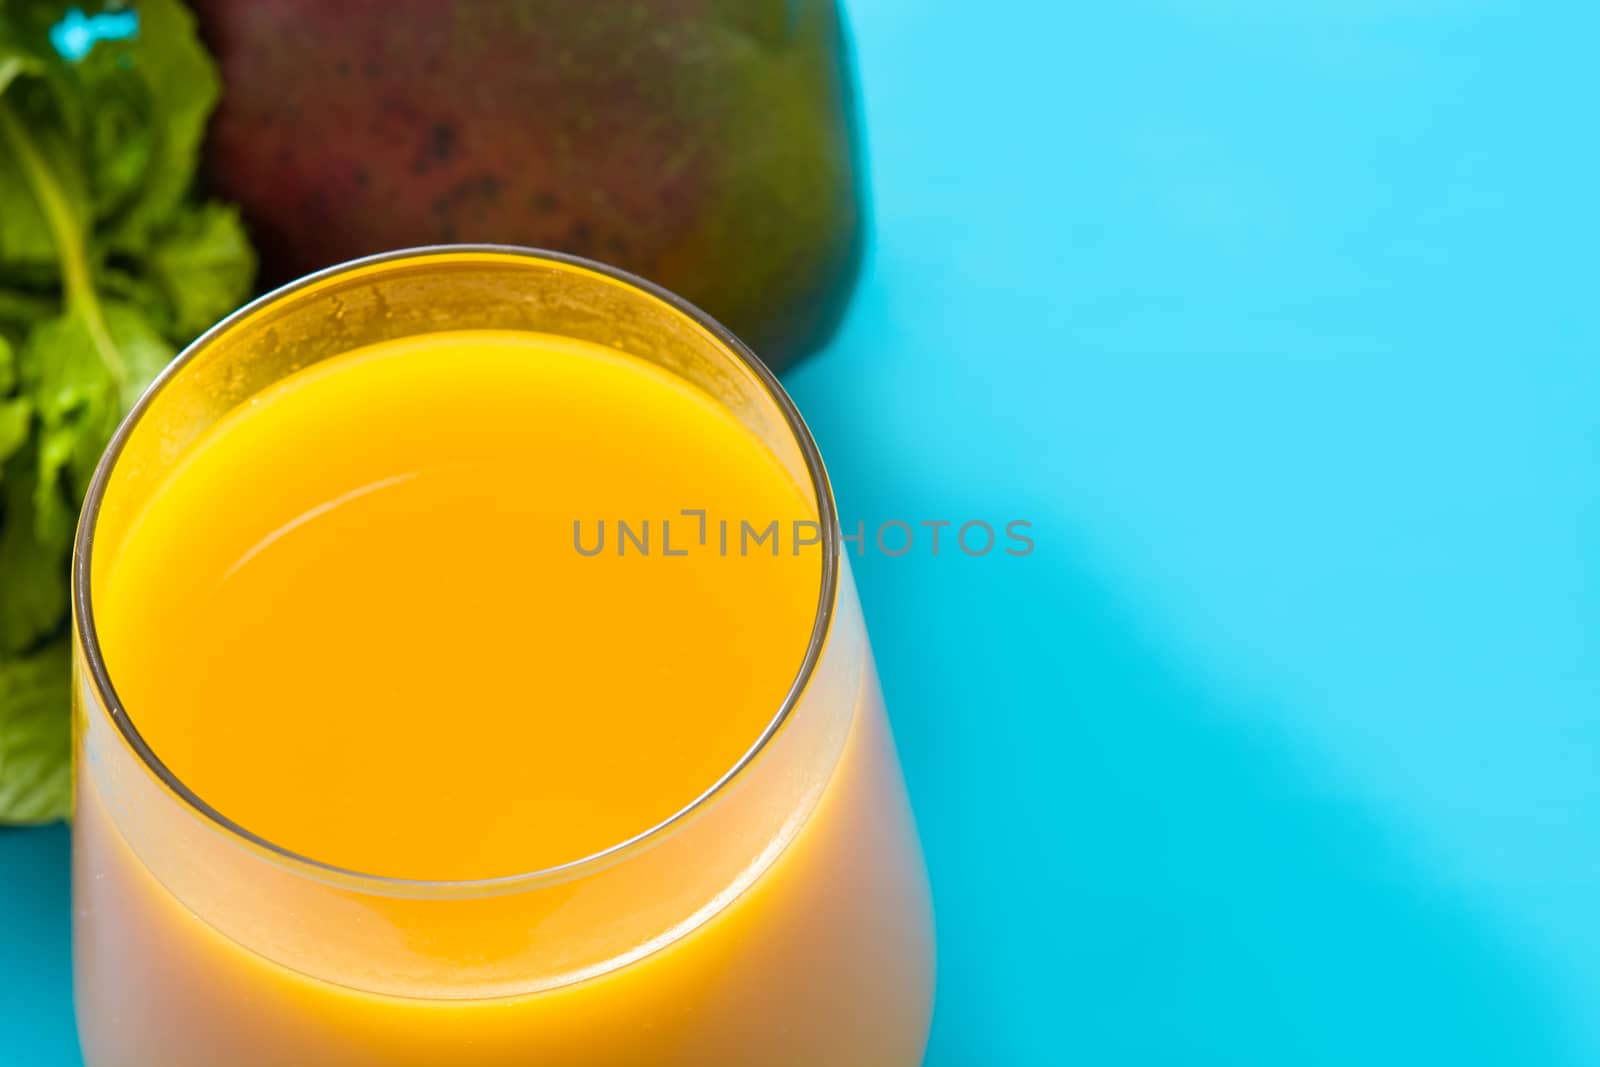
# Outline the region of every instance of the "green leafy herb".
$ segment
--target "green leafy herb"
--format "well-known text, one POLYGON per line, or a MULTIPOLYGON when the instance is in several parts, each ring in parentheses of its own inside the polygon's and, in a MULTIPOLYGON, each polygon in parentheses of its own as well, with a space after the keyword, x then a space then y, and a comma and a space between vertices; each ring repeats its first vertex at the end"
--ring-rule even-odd
POLYGON ((247 298, 256 262, 238 216, 230 206, 195 199, 191 192, 204 126, 220 90, 216 69, 195 35, 193 18, 178 0, 140 0, 85 15, 71 2, 0 0, 0 822, 33 822, 59 817, 68 808, 69 664, 67 567, 75 519, 94 467, 118 421, 181 345, 247 298), (136 31, 58 51, 51 34, 68 25, 80 33, 108 18, 136 31))
POLYGON ((62 703, 69 689, 71 672, 69 643, 58 640, 29 656, 0 661, 0 769, 0 808, 11 822, 42 822, 59 817, 70 804, 70 719, 62 703))

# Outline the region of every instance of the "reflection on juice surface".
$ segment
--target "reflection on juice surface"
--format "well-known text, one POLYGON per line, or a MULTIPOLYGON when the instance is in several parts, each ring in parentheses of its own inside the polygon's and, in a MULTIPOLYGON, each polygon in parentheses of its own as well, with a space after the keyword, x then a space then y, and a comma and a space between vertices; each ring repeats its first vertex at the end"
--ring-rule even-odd
POLYGON ((346 869, 409 879, 478 879, 529 872, 577 860, 650 829, 708 790, 760 737, 798 672, 817 609, 820 549, 737 554, 618 540, 616 523, 698 510, 790 524, 817 512, 766 446, 707 396, 652 364, 591 343, 515 331, 448 331, 370 345, 289 375, 221 420, 191 445, 115 545, 101 544, 95 581, 99 637, 117 693, 152 748, 179 779, 228 817, 287 850, 346 869), (593 528, 611 526, 607 550, 588 557, 574 547, 574 522, 593 528))
MULTIPOLYGON (((926 878, 847 565, 824 573, 824 549, 677 554, 575 552, 573 521, 666 517, 688 507, 757 521, 823 518, 794 446, 765 431, 737 366, 697 377, 685 359, 650 362, 592 342, 522 328, 405 334, 287 369, 190 433, 183 420, 214 399, 169 383, 127 441, 92 520, 94 627, 80 628, 74 871, 76 978, 80 1033, 88 1067, 607 1065, 910 1067, 920 1061, 931 1009, 933 954, 926 878), (768 729, 799 671, 806 677, 786 716, 768 729), (819 586, 834 606, 816 643, 819 586)), ((528 269, 522 257, 430 255, 490 271, 528 269)), ((586 287, 618 283, 562 266, 586 287)))

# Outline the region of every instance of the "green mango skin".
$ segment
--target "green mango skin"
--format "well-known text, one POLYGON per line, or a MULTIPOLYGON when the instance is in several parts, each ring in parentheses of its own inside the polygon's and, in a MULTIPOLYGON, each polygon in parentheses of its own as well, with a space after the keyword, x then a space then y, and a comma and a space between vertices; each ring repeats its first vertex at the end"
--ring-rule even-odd
POLYGON ((225 90, 207 139, 202 173, 212 192, 240 203, 262 256, 264 280, 274 284, 347 259, 394 248, 448 242, 510 243, 566 251, 620 266, 681 294, 733 330, 777 370, 825 343, 843 314, 859 268, 865 220, 850 52, 832 0, 197 0, 201 32, 220 62, 225 90))

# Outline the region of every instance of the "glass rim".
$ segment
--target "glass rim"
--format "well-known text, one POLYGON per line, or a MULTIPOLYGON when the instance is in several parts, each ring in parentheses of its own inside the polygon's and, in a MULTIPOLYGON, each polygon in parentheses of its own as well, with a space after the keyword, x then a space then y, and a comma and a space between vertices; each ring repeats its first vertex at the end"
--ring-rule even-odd
POLYGON ((349 888, 395 896, 492 895, 567 881, 620 861, 662 839, 721 796, 752 765, 788 721, 811 682, 833 624, 837 598, 841 539, 831 485, 816 442, 794 403, 771 369, 731 331, 685 298, 626 270, 568 253, 507 244, 465 243, 418 246, 364 256, 316 271, 257 296, 213 325, 180 351, 154 379, 120 423, 93 472, 75 534, 72 567, 73 626, 82 660, 103 710, 148 771, 187 806, 226 835, 265 853, 267 860, 301 869, 302 873, 349 888), (717 780, 673 814, 626 839, 577 858, 527 872, 468 879, 421 879, 375 874, 333 864, 282 846, 240 824, 204 800, 163 762, 143 736, 117 694, 100 646, 91 587, 95 532, 104 498, 126 445, 157 396, 181 376, 188 365, 247 318, 306 289, 346 274, 386 264, 462 255, 524 260, 592 274, 667 306, 704 331, 723 352, 752 373, 767 397, 775 404, 802 455, 816 500, 822 533, 822 576, 815 616, 802 661, 780 705, 754 742, 717 780))

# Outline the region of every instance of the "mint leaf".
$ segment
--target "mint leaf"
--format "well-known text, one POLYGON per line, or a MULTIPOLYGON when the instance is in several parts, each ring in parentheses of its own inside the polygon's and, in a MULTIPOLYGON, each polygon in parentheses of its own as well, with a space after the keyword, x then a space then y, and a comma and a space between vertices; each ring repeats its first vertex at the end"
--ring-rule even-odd
MULTIPOLYGON (((193 15, 177 0, 143 0, 135 6, 139 30, 130 38, 98 41, 76 63, 63 60, 50 41, 50 29, 78 5, 68 2, 12 2, 0 6, 0 78, 9 60, 19 99, 13 103, 36 130, 60 134, 60 145, 42 145, 53 166, 82 178, 80 218, 98 226, 100 242, 109 252, 124 253, 144 249, 191 190, 206 122, 221 92, 217 69, 198 40, 193 15), (73 155, 69 161, 56 154, 62 147, 73 155)), ((37 213, 25 210, 11 224, 16 244, 0 243, 0 259, 34 261, 51 253, 37 213)), ((9 193, 19 188, 14 167, 8 176, 0 166, 0 203, 13 203, 9 193)))
POLYGON ((58 302, 52 297, 0 288, 0 336, 16 333, 28 324, 55 313, 58 302))
POLYGON ((71 537, 79 486, 88 484, 77 477, 85 461, 115 428, 120 387, 103 364, 88 318, 82 314, 67 314, 34 327, 22 349, 22 383, 38 412, 39 432, 32 506, 34 534, 42 545, 63 550, 71 537))
POLYGON ((33 654, 20 657, 0 657, 0 816, 12 823, 37 823, 55 820, 71 812, 70 717, 63 713, 63 696, 70 692, 71 676, 70 642, 63 636, 33 654))
POLYGON ((147 259, 148 271, 164 295, 173 315, 172 328, 180 335, 196 335, 239 306, 249 292, 257 264, 237 210, 231 206, 210 202, 180 212, 152 249, 147 259))
MULTIPOLYGON (((6 462, 28 442, 32 426, 32 404, 25 398, 17 397, 10 399, 0 399, 0 473, 3 473, 6 462)), ((15 356, 11 344, 0 335, 0 398, 4 398, 16 384, 15 356)))
MULTIPOLYGON (((119 349, 126 374, 120 384, 117 423, 131 409, 149 386, 176 354, 176 347, 152 326, 142 310, 132 305, 108 300, 103 308, 106 325, 113 344, 119 349)), ((91 475, 106 442, 102 440, 95 450, 94 462, 82 469, 84 474, 83 488, 87 490, 87 477, 91 475)))
POLYGON ((0 0, 0 822, 41 820, 64 811, 70 688, 65 667, 70 542, 83 495, 114 427, 179 347, 248 297, 256 261, 233 209, 190 198, 202 136, 219 91, 216 70, 195 35, 193 18, 179 0, 141 0, 130 9, 138 18, 137 34, 114 41, 79 40, 72 62, 56 53, 49 36, 77 6, 68 0, 0 0))
POLYGON ((6 277, 34 286, 57 275, 63 254, 57 239, 61 222, 83 233, 88 225, 88 191, 80 153, 65 133, 66 116, 47 80, 33 74, 38 64, 31 63, 18 67, 19 73, 0 94, 0 205, 0 269, 6 277), (51 177, 43 197, 37 180, 42 173, 51 177))
POLYGON ((10 400, 0 400, 0 471, 6 461, 26 444, 32 427, 32 406, 24 397, 10 400))
POLYGON ((138 197, 119 215, 106 241, 115 250, 145 247, 182 202, 193 183, 206 123, 220 95, 220 81, 214 64, 199 42, 192 14, 177 0, 142 0, 137 7, 141 25, 138 37, 125 41, 101 43, 86 59, 82 68, 93 74, 110 67, 138 78, 143 88, 141 132, 148 138, 138 197))
MULTIPOLYGON (((26 651, 63 626, 68 602, 67 546, 43 543, 35 534, 34 504, 35 461, 26 449, 0 468, 0 658, 26 651)), ((64 716, 66 693, 61 693, 61 711, 64 716)), ((0 718, 7 712, 4 704, 0 702, 0 718)), ((0 822, 6 817, 0 808, 0 822)), ((0 764, 5 755, 0 749, 0 764)))
POLYGON ((36 535, 46 546, 66 546, 71 536, 78 508, 104 447, 121 418, 175 353, 172 347, 148 322, 141 310, 129 304, 106 302, 90 310, 73 311, 35 327, 23 347, 21 365, 23 388, 31 397, 40 422, 37 476, 34 502, 36 535))
MULTIPOLYGON (((53 243, 41 209, 29 191, 26 179, 14 153, 0 151, 0 203, 6 206, 0 214, 0 267, 14 271, 20 263, 52 263, 55 257, 53 243)), ((19 94, 7 90, 25 75, 38 75, 43 65, 25 46, 16 27, 8 20, 0 20, 0 99, 19 100, 19 94)), ((34 100, 29 106, 39 106, 34 100)))

